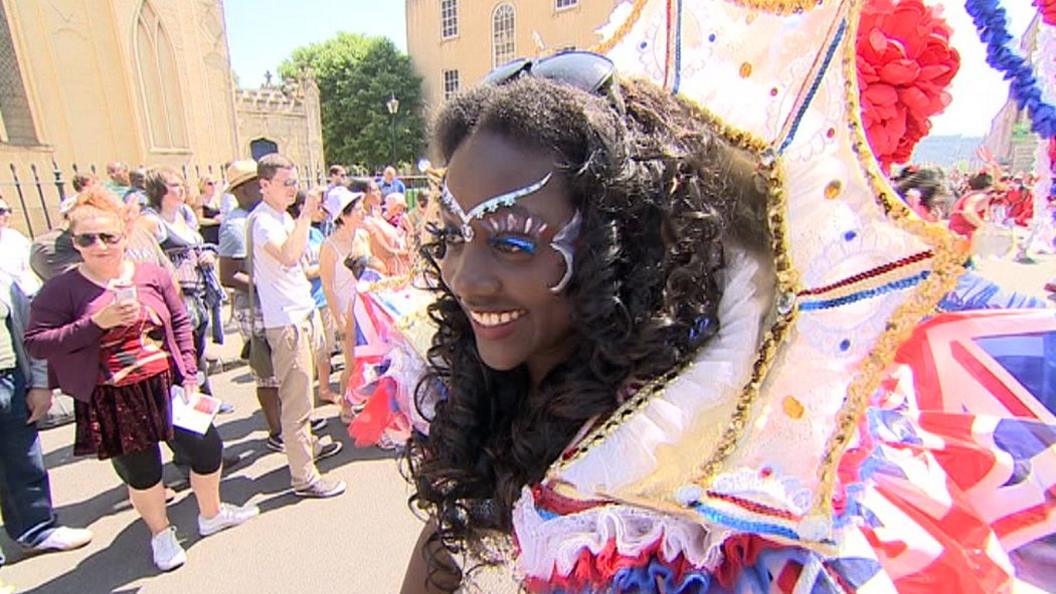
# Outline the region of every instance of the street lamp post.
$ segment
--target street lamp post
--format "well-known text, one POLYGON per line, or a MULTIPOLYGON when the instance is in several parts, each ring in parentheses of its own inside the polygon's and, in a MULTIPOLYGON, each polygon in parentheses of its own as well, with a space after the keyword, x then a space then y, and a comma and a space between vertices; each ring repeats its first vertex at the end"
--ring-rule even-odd
POLYGON ((396 165, 396 125, 395 127, 396 118, 399 108, 399 100, 395 97, 394 93, 390 92, 390 97, 386 102, 386 107, 390 115, 391 121, 392 149, 392 158, 391 165, 395 167, 396 165))

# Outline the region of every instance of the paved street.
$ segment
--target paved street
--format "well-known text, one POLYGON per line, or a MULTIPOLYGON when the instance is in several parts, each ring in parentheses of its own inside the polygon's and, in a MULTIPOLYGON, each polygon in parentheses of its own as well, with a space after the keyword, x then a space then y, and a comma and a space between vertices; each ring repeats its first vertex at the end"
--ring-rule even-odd
MULTIPOLYGON (((41 432, 56 508, 62 521, 70 526, 89 527, 96 539, 83 550, 24 558, 9 554, 9 564, 1 570, 4 579, 23 591, 45 593, 193 593, 197 592, 252 593, 319 592, 386 593, 398 591, 409 554, 421 526, 407 508, 408 489, 391 454, 377 449, 356 450, 348 443, 335 406, 325 406, 317 412, 331 420, 324 433, 346 441, 346 450, 320 464, 323 470, 348 482, 349 490, 343 496, 327 500, 302 500, 291 495, 284 456, 264 448, 266 433, 245 365, 213 377, 214 392, 236 405, 236 412, 218 418, 218 427, 228 450, 242 456, 242 464, 226 474, 220 490, 224 500, 236 503, 252 502, 259 505, 263 514, 245 525, 202 539, 197 536, 197 507, 190 489, 181 490, 169 508, 171 521, 177 528, 189 558, 187 566, 161 575, 152 564, 147 530, 128 503, 126 492, 109 462, 72 457, 73 424, 41 432)), ((233 332, 228 344, 216 351, 229 359, 237 356, 239 337, 233 332)), ((166 482, 180 480, 176 469, 166 464, 166 482)), ((7 553, 18 550, 4 535, 0 544, 7 553)))
MULTIPOLYGON (((200 540, 196 531, 196 507, 190 490, 181 490, 170 507, 171 519, 179 529, 190 560, 184 568, 162 575, 151 564, 147 531, 127 502, 126 493, 109 463, 72 457, 73 425, 42 432, 56 506, 63 521, 71 526, 87 526, 95 532, 95 541, 80 551, 26 558, 13 555, 2 576, 23 591, 47 593, 105 593, 248 592, 259 593, 312 592, 396 593, 420 525, 407 508, 408 489, 391 455, 378 449, 357 450, 348 446, 339 456, 323 462, 322 468, 350 483, 349 492, 337 499, 305 502, 289 494, 285 457, 263 448, 266 435, 246 367, 238 366, 213 378, 216 393, 236 405, 236 413, 218 418, 218 426, 229 450, 240 455, 244 461, 226 476, 221 488, 225 500, 238 503, 250 501, 261 506, 262 515, 244 526, 200 540)), ((1009 287, 1042 297, 1044 280, 1056 276, 1056 257, 1045 256, 1035 264, 1019 264, 1006 260, 980 260, 978 272, 1009 287)), ((331 420, 325 433, 344 440, 336 406, 325 406, 318 412, 331 420)), ((237 355, 239 338, 232 333, 228 344, 215 351, 229 362, 237 355)), ((179 479, 173 466, 166 466, 167 480, 179 479)), ((18 550, 3 536, 4 551, 18 550)))

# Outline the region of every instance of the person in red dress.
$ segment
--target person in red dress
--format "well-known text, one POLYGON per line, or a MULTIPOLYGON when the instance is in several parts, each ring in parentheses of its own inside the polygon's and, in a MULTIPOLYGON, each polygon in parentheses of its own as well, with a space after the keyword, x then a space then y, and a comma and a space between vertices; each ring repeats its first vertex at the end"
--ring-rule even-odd
POLYGON ((949 222, 950 230, 966 238, 971 238, 974 234, 984 223, 985 216, 990 206, 990 188, 992 184, 992 177, 986 173, 979 173, 971 178, 968 185, 970 190, 960 197, 953 206, 949 222))
POLYGON ((109 459, 128 490, 131 501, 150 530, 154 564, 161 570, 172 570, 186 562, 186 556, 167 517, 159 441, 177 444, 190 457, 191 484, 199 506, 199 533, 203 536, 240 524, 259 513, 255 506, 238 507, 220 502, 219 487, 223 445, 213 425, 202 436, 173 426, 170 395, 173 385, 182 385, 186 398, 193 398, 197 388, 195 353, 189 317, 170 273, 158 266, 127 259, 125 219, 111 200, 85 200, 68 214, 73 241, 84 262, 48 281, 33 302, 25 339, 26 349, 35 357, 48 360, 52 384, 75 398, 76 435, 74 453, 109 459))

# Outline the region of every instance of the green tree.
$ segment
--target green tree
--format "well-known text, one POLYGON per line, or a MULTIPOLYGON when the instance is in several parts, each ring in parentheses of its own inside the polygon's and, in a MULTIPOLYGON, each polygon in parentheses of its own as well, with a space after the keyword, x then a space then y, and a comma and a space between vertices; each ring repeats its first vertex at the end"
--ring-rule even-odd
POLYGON ((385 104, 393 95, 399 100, 399 109, 395 119, 396 163, 414 163, 424 150, 421 79, 413 70, 409 56, 399 51, 388 38, 346 33, 340 33, 332 39, 298 48, 279 66, 279 74, 285 80, 295 80, 304 76, 314 76, 320 90, 322 127, 324 148, 328 162, 375 170, 393 161, 393 119, 385 104))

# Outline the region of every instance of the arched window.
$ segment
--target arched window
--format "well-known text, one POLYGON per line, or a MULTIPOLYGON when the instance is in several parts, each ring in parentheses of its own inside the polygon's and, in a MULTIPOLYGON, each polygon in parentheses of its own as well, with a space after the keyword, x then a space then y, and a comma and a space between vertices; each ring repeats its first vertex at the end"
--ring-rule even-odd
POLYGON ((266 155, 276 153, 278 152, 278 147, 276 143, 266 138, 259 138, 251 141, 250 145, 251 155, 254 160, 258 160, 266 155))
POLYGON ((492 15, 493 43, 493 68, 511 61, 515 58, 515 15, 514 8, 509 4, 504 3, 497 6, 492 15))
POLYGON ((23 82, 22 73, 4 6, 0 1, 0 143, 9 143, 19 145, 37 145, 38 141, 27 92, 23 82))
POLYGON ((189 147, 182 92, 180 87, 176 56, 171 40, 157 13, 148 1, 144 0, 137 18, 134 42, 134 52, 142 102, 149 133, 150 147, 165 149, 189 147))

